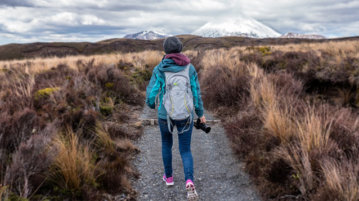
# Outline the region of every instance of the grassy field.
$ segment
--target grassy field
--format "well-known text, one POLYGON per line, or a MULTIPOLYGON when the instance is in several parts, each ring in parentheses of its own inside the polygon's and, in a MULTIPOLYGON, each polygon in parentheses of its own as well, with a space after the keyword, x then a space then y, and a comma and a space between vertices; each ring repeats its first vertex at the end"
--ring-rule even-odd
POLYGON ((153 66, 161 60, 161 53, 148 51, 140 54, 118 54, 87 57, 80 56, 63 58, 54 58, 22 60, 8 62, 1 62, 0 85, 0 198, 7 200, 62 200, 66 199, 77 200, 112 200, 111 195, 122 195, 132 201, 136 194, 132 189, 129 179, 139 176, 129 162, 130 158, 139 151, 131 142, 136 139, 142 134, 141 123, 137 121, 144 102, 143 90, 146 82, 151 77, 151 70, 149 66, 153 66))
MULTIPOLYGON (((153 40, 139 40, 119 38, 114 38, 93 43, 87 42, 63 42, 41 43, 17 44, 9 44, 0 46, 0 60, 20 59, 42 57, 63 57, 73 55, 73 56, 80 55, 93 55, 114 53, 123 52, 121 53, 138 52, 148 50, 153 50, 162 51, 163 39, 153 40)), ((261 39, 241 37, 234 37, 208 38, 191 35, 181 35, 177 36, 181 39, 184 45, 184 50, 189 50, 202 51, 210 49, 226 48, 227 49, 238 46, 246 46, 273 45, 296 44, 308 43, 309 42, 317 44, 324 43, 330 41, 334 42, 339 41, 357 41, 359 37, 315 40, 303 39, 269 38, 261 39)))
MULTIPOLYGON (((206 50, 189 50, 185 52, 191 59, 199 74, 205 106, 222 119, 233 149, 240 159, 246 163, 246 170, 251 176, 265 200, 342 200, 355 201, 359 199, 359 120, 357 116, 359 104, 358 88, 359 82, 359 43, 356 39, 316 43, 248 46, 206 50)), ((133 201, 136 196, 128 179, 139 177, 129 161, 138 150, 131 142, 141 136, 141 127, 138 121, 138 115, 144 103, 144 91, 154 66, 161 60, 163 53, 159 51, 146 51, 137 53, 117 53, 81 56, 52 57, 5 61, 0 61, 0 168, 0 198, 12 200, 61 200, 65 199, 80 200, 114 199, 114 195, 122 195, 133 201)), ((115 42, 111 40, 102 43, 115 42)))
POLYGON ((239 158, 246 162, 246 169, 253 178, 264 198, 268 200, 339 200, 353 201, 359 199, 359 154, 358 97, 357 92, 358 86, 359 42, 330 42, 322 44, 306 44, 277 46, 241 47, 225 50, 212 50, 204 53, 203 58, 197 65, 201 73, 201 85, 205 92, 204 97, 204 103, 221 117, 233 147, 239 158))

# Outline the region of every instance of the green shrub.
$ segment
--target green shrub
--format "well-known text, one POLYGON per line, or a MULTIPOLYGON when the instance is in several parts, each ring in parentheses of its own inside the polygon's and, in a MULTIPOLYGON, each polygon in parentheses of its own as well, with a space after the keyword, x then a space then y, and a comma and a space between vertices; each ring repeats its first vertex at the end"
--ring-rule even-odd
POLYGON ((105 116, 110 116, 108 115, 112 114, 113 108, 113 106, 109 105, 100 105, 100 110, 101 114, 105 116))
POLYGON ((132 75, 134 79, 135 78, 136 80, 145 81, 149 81, 151 77, 152 73, 148 70, 146 69, 142 70, 136 69, 135 73, 132 75))
POLYGON ((14 193, 10 193, 10 195, 7 200, 6 198, 5 200, 10 201, 29 201, 29 199, 22 197, 14 193))
POLYGON ((146 86, 149 80, 151 79, 152 73, 150 70, 146 69, 142 70, 138 69, 135 69, 137 70, 133 73, 131 78, 130 78, 141 90, 145 89, 146 86))
POLYGON ((114 107, 114 102, 111 97, 105 97, 103 101, 101 102, 99 108, 100 106, 100 111, 102 115, 107 116, 111 115, 113 111, 114 107))
POLYGON ((108 89, 112 89, 114 87, 114 83, 112 82, 107 82, 106 84, 105 82, 105 87, 108 89))
POLYGON ((269 51, 272 49, 271 48, 267 46, 260 46, 262 47, 258 47, 258 51, 262 53, 263 56, 269 55, 273 52, 269 51))
POLYGON ((4 68, 0 68, 0 72, 6 73, 9 72, 9 69, 4 68))
POLYGON ((57 87, 52 87, 54 88, 47 88, 41 89, 35 92, 35 96, 34 94, 35 100, 39 100, 41 98, 49 97, 51 94, 59 90, 61 88, 57 87))

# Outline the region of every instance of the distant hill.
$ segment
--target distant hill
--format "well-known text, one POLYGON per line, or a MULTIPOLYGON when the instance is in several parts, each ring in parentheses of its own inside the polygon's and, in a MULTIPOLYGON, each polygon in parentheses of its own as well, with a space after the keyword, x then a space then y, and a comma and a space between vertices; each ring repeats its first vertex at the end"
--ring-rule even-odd
POLYGON ((294 38, 309 39, 325 39, 325 37, 321 35, 313 34, 303 34, 288 32, 290 33, 283 34, 285 35, 280 36, 280 38, 294 38))
MULTIPOLYGON (((49 57, 56 56, 61 57, 69 55, 86 55, 101 54, 115 52, 136 52, 146 50, 157 50, 162 51, 163 49, 162 44, 164 39, 150 40, 115 38, 92 43, 84 42, 71 42, 66 43, 62 42, 46 43, 11 44, 0 46, 0 60, 18 59, 36 57, 49 57)), ((359 37, 342 38, 334 39, 319 39, 314 41, 310 39, 286 38, 253 38, 233 36, 229 37, 209 38, 191 35, 180 35, 176 37, 180 38, 184 45, 184 50, 200 50, 220 48, 230 48, 236 46, 274 45, 281 44, 311 42, 321 42, 331 40, 335 41, 340 40, 359 40, 359 37)))
POLYGON ((218 21, 209 22, 204 25, 197 30, 192 33, 195 35, 199 35, 205 37, 212 37, 235 36, 249 37, 258 38, 273 38, 278 37, 282 34, 280 34, 271 28, 260 22, 252 18, 241 16, 243 17, 238 17, 234 19, 229 19, 218 21))
POLYGON ((143 31, 136 33, 132 34, 128 34, 124 36, 124 38, 131 39, 135 39, 148 40, 161 39, 167 37, 168 35, 160 33, 158 33, 154 31, 143 31))

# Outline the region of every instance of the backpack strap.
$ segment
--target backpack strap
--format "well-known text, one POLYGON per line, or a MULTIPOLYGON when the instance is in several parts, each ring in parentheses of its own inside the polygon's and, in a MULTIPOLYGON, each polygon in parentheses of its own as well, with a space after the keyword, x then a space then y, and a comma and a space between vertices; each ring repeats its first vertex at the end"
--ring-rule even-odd
POLYGON ((183 128, 181 132, 180 132, 177 134, 181 134, 188 131, 189 129, 190 131, 190 126, 193 120, 193 118, 192 114, 190 114, 190 118, 189 116, 187 123, 186 121, 186 124, 183 128))
MULTIPOLYGON (((193 117, 191 113, 190 116, 187 121, 186 124, 181 131, 178 132, 178 134, 181 134, 188 131, 189 129, 190 131, 190 126, 193 120, 193 117)), ((174 130, 174 124, 173 126, 170 118, 168 114, 167 116, 167 120, 168 130, 172 135, 173 133, 171 129, 172 126, 174 130)))
POLYGON ((174 125, 172 125, 172 123, 170 119, 169 115, 167 115, 167 120, 168 130, 172 135, 173 133, 171 129, 172 126, 174 130, 174 125))

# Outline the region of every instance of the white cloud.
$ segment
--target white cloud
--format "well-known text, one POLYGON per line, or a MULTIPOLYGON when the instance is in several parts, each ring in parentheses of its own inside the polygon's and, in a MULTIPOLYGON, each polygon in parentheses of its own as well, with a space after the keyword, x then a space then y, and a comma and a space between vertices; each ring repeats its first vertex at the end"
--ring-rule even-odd
POLYGON ((98 16, 90 15, 84 15, 81 20, 81 24, 86 25, 104 25, 106 24, 104 20, 97 17, 98 16))
MULTIPOLYGON (((279 0, 276 1, 272 0, 257 0, 245 1, 243 0, 238 3, 239 6, 244 13, 257 19, 265 23, 282 32, 294 31, 301 32, 315 32, 326 35, 331 35, 331 31, 330 27, 344 28, 344 27, 351 26, 351 23, 359 20, 359 14, 357 11, 359 8, 359 2, 354 0, 318 0, 314 1, 310 0, 291 0, 293 1, 279 0)), ((359 30, 346 34, 352 35, 357 34, 359 30)), ((346 35, 338 33, 337 31, 336 36, 344 36, 346 35)))
POLYGON ((52 8, 74 7, 90 7, 88 6, 100 7, 100 8, 105 6, 109 4, 109 1, 107 0, 32 0, 30 1, 32 5, 37 6, 52 8))
POLYGON ((317 33, 325 31, 326 29, 325 27, 319 24, 315 23, 311 24, 305 23, 306 24, 301 24, 300 23, 299 28, 305 32, 312 33, 317 33))
POLYGON ((88 14, 82 15, 77 13, 65 12, 61 12, 63 13, 59 13, 47 19, 42 20, 42 23, 46 24, 63 25, 71 26, 86 25, 102 25, 106 24, 104 20, 96 16, 88 14))
POLYGON ((357 11, 359 7, 359 1, 349 0, 294 0, 290 1, 286 0, 193 0, 125 0, 118 1, 100 0, 0 0, 0 43, 22 41, 44 41, 64 39, 74 41, 90 40, 94 41, 114 37, 120 37, 125 34, 148 29, 160 30, 169 34, 175 34, 190 33, 208 21, 219 20, 245 15, 252 17, 282 33, 288 32, 315 33, 331 36, 342 36, 355 35, 359 33, 359 15, 357 11))
POLYGON ((64 13, 59 13, 55 15, 50 17, 49 19, 43 19, 42 21, 45 23, 53 23, 55 25, 67 25, 69 26, 74 25, 78 25, 78 19, 76 15, 76 14, 68 12, 62 12, 64 13))

